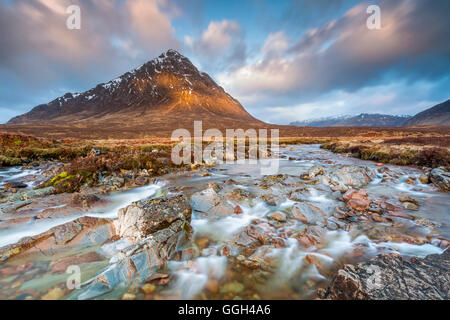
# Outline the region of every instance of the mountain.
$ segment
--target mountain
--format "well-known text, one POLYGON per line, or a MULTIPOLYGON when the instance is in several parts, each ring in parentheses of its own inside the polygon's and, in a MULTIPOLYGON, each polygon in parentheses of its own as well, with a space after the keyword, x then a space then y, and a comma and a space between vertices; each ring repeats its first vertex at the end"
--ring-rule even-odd
POLYGON ((312 120, 292 122, 290 125, 298 126, 303 127, 330 127, 345 126, 368 127, 393 127, 402 126, 411 116, 398 116, 379 114, 366 114, 364 113, 356 116, 350 116, 346 115, 342 116, 334 117, 323 118, 315 120, 312 120))
POLYGON ((407 126, 418 126, 433 125, 446 126, 450 126, 450 98, 449 100, 428 109, 424 111, 419 113, 407 121, 404 125, 407 126))
POLYGON ((207 122, 207 126, 252 123, 258 127, 264 123, 252 117, 242 106, 239 102, 224 91, 208 74, 201 72, 192 64, 188 58, 173 50, 169 50, 138 68, 126 73, 115 79, 82 93, 69 93, 48 103, 36 106, 29 112, 11 119, 6 125, 66 126, 83 127, 92 129, 115 126, 132 128, 139 127, 151 128, 153 132, 159 129, 167 131, 186 126, 192 125, 194 120, 203 120, 207 122))

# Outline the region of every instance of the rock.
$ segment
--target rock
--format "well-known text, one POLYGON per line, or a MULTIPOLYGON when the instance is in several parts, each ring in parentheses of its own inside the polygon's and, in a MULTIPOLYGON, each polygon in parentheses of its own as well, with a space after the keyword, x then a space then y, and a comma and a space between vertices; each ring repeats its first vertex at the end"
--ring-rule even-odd
POLYGON ((125 179, 123 177, 119 177, 116 175, 112 175, 110 176, 104 177, 101 182, 101 183, 107 187, 114 189, 117 189, 123 187, 125 183, 125 179))
POLYGON ((261 197, 261 198, 267 205, 272 206, 277 206, 277 199, 278 201, 281 200, 277 197, 271 194, 266 194, 261 197))
POLYGON ((7 201, 14 201, 25 200, 23 201, 29 200, 40 197, 44 197, 49 195, 53 193, 56 189, 53 187, 48 187, 39 189, 32 190, 28 190, 24 192, 16 194, 7 198, 7 201))
POLYGON ((428 184, 429 182, 429 177, 430 176, 426 175, 423 174, 419 176, 419 181, 423 184, 428 184))
POLYGON ((20 189, 28 187, 26 186, 28 185, 24 183, 19 181, 9 181, 11 182, 7 182, 3 185, 4 189, 20 189))
POLYGON ((300 175, 300 178, 304 180, 311 180, 317 176, 323 174, 324 172, 323 168, 318 167, 314 166, 315 167, 310 168, 308 172, 309 173, 307 173, 300 175))
POLYGON ((412 210, 415 211, 419 210, 419 208, 416 204, 409 202, 404 202, 403 205, 404 208, 408 210, 412 210))
POLYGON ((385 165, 382 163, 376 163, 376 166, 378 167, 382 167, 385 165))
POLYGON ((291 209, 291 214, 292 218, 306 224, 312 224, 325 225, 325 215, 320 209, 309 203, 304 202, 300 202, 293 205, 291 209))
POLYGON ((346 300, 350 299, 397 300, 448 300, 450 289, 450 250, 446 250, 442 255, 436 254, 430 255, 422 259, 418 258, 406 259, 397 254, 383 254, 367 262, 362 263, 355 266, 351 265, 345 265, 343 269, 339 270, 337 275, 333 280, 329 287, 323 295, 327 299, 342 299, 346 300))
POLYGON ((242 214, 243 212, 242 208, 238 205, 235 207, 234 213, 237 214, 242 214))
MULTIPOLYGON (((115 222, 117 235, 131 240, 131 245, 122 248, 111 257, 109 266, 101 273, 88 281, 82 286, 83 290, 78 295, 78 299, 91 299, 110 291, 119 285, 128 284, 137 284, 150 281, 155 273, 163 268, 168 260, 178 257, 187 244, 187 240, 191 238, 192 230, 190 226, 191 210, 189 203, 184 195, 174 195, 163 198, 138 201, 123 209, 119 210, 119 218, 115 222)), ((168 279, 159 281, 167 283, 168 279)))
POLYGON ((236 281, 228 283, 227 283, 223 285, 220 289, 220 293, 223 294, 232 293, 234 294, 238 294, 244 291, 244 285, 236 281))
POLYGON ((241 188, 236 188, 235 190, 234 188, 231 194, 230 199, 240 201, 249 199, 252 196, 250 192, 241 188))
POLYGON ((219 290, 220 285, 218 281, 215 279, 211 279, 206 283, 205 288, 212 293, 217 293, 219 290))
POLYGON ((368 208, 370 204, 370 200, 366 199, 351 199, 351 200, 347 202, 347 207, 351 209, 353 209, 360 212, 365 212, 368 208))
POLYGON ((136 299, 136 295, 131 293, 126 293, 122 296, 122 300, 134 300, 136 299))
POLYGON ((57 300, 61 299, 64 295, 65 294, 63 290, 61 288, 55 287, 57 288, 50 289, 46 294, 41 297, 42 300, 57 300))
POLYGON ((4 267, 0 269, 0 274, 1 276, 6 278, 10 276, 15 275, 19 273, 16 268, 10 267, 4 267))
POLYGON ((32 203, 32 201, 30 200, 17 200, 19 201, 8 202, 10 203, 5 203, 0 205, 0 214, 4 213, 2 214, 12 213, 32 203))
POLYGON ((409 203, 413 204, 417 206, 420 206, 421 204, 420 202, 414 199, 409 196, 404 196, 399 198, 399 201, 403 203, 409 203))
POLYGON ((430 178, 431 182, 445 192, 449 192, 450 190, 450 173, 440 168, 434 168, 430 173, 430 178))
POLYGON ((79 256, 71 256, 57 261, 51 268, 51 273, 55 274, 56 273, 65 273, 68 267, 72 265, 79 265, 85 263, 100 261, 104 259, 104 258, 97 253, 95 252, 90 252, 79 256))
POLYGON ((368 168, 364 166, 352 166, 346 165, 335 171, 331 172, 326 177, 325 175, 321 177, 321 182, 326 185, 330 186, 331 190, 347 191, 350 187, 355 188, 360 188, 368 184, 372 180, 369 176, 375 176, 375 173, 368 168))
POLYGON ((414 218, 414 217, 400 210, 395 210, 397 211, 389 211, 388 214, 393 217, 403 218, 404 219, 413 220, 414 218))
POLYGON ((358 191, 353 189, 349 189, 343 196, 344 201, 348 202, 347 203, 347 208, 356 210, 360 212, 362 212, 366 211, 369 207, 371 203, 371 201, 367 198, 367 194, 368 193, 363 190, 358 191))
POLYGON ((288 199, 295 201, 301 201, 306 200, 307 196, 303 193, 307 192, 307 189, 304 187, 301 188, 297 188, 297 189, 290 192, 288 196, 288 199))
POLYGON ((137 178, 136 176, 135 183, 140 186, 141 186, 145 185, 149 183, 149 181, 148 177, 142 176, 138 176, 137 178))
POLYGON ((437 246, 443 249, 447 249, 450 245, 450 241, 445 239, 434 239, 432 242, 432 244, 437 246))
POLYGON ((271 214, 268 217, 269 220, 274 220, 280 222, 285 222, 287 221, 286 216, 285 214, 278 212, 271 214))
POLYGON ((110 220, 97 218, 84 217, 53 228, 47 231, 31 237, 24 237, 17 242, 0 248, 0 263, 11 257, 27 251, 31 251, 40 252, 46 254, 53 254, 55 250, 62 249, 67 249, 67 246, 78 245, 81 243, 85 246, 92 244, 97 244, 107 240, 113 235, 112 224, 110 220))
POLYGON ((75 222, 70 222, 56 227, 52 229, 54 232, 54 236, 57 244, 65 244, 70 241, 74 238, 80 233, 82 229, 81 225, 75 222))
POLYGON ((26 262, 18 266, 16 269, 19 273, 25 273, 33 268, 34 264, 33 262, 29 261, 30 262, 26 262))
POLYGON ((221 217, 228 216, 234 214, 235 208, 232 206, 221 196, 212 188, 207 189, 196 193, 191 196, 191 205, 193 210, 200 212, 206 215, 211 216, 221 217))
POLYGON ((149 294, 153 293, 156 289, 156 286, 154 284, 146 283, 148 284, 144 284, 141 288, 141 289, 145 294, 149 294))
POLYGON ((383 217, 376 213, 372 213, 371 215, 370 213, 370 217, 373 221, 381 223, 384 223, 388 222, 388 219, 383 217))
POLYGON ((126 237, 136 241, 143 239, 149 235, 156 232, 167 228, 176 221, 185 222, 190 220, 191 212, 191 208, 184 194, 169 197, 147 200, 143 200, 133 203, 127 207, 118 211, 118 219, 115 223, 118 236, 122 238, 126 237))
POLYGON ((348 202, 349 200, 354 199, 366 199, 367 195, 368 195, 366 191, 365 190, 361 190, 349 189, 343 196, 344 201, 348 202))
POLYGON ((71 203, 76 206, 81 206, 86 209, 90 208, 91 207, 97 203, 101 201, 101 200, 98 196, 94 194, 90 194, 74 193, 71 199, 71 203))

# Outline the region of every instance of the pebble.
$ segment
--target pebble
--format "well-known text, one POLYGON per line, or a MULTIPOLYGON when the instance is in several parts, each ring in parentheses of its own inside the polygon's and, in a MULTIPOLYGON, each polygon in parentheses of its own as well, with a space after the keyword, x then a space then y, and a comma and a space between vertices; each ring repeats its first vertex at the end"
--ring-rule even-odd
POLYGON ((42 300, 57 300, 61 299, 64 295, 64 291, 61 288, 57 287, 56 288, 50 289, 46 294, 41 297, 42 300))
POLYGON ((122 296, 122 300, 134 300, 136 299, 136 295, 131 293, 126 293, 122 296))

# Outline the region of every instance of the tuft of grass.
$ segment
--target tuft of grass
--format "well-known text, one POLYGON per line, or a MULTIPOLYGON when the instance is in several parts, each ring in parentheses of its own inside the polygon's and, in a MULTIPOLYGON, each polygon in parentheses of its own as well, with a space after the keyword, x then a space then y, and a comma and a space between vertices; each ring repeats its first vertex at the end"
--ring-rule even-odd
POLYGON ((406 147, 402 145, 397 145, 393 144, 389 145, 386 144, 380 145, 373 143, 368 143, 367 145, 355 144, 340 141, 342 142, 331 142, 323 144, 321 147, 336 153, 351 153, 353 157, 359 158, 363 160, 370 160, 378 162, 395 164, 396 165, 406 165, 425 166, 433 168, 442 166, 447 168, 450 164, 450 153, 448 148, 434 147, 428 147, 424 148, 415 146, 410 146, 406 147))

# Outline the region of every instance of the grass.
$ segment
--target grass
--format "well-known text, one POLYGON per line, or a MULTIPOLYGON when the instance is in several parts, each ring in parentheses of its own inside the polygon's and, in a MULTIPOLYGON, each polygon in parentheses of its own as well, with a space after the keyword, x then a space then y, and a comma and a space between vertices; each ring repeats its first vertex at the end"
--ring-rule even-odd
POLYGON ((370 160, 383 163, 389 163, 397 165, 425 166, 433 168, 442 166, 448 168, 450 164, 450 153, 448 147, 440 147, 449 142, 441 139, 430 139, 424 138, 417 141, 427 141, 426 144, 413 143, 413 139, 407 140, 409 143, 404 142, 403 139, 389 139, 382 141, 364 141, 364 145, 359 141, 347 141, 329 142, 322 145, 322 148, 329 150, 336 153, 349 153, 354 157, 364 160, 370 160), (439 145, 430 145, 430 141, 433 141, 439 145))

